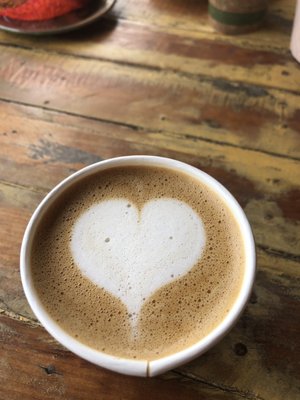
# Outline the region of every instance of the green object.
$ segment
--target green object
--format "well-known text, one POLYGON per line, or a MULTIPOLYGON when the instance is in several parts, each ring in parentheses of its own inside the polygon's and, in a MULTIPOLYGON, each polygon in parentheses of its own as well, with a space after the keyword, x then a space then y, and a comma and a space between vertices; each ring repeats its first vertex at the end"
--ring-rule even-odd
POLYGON ((213 19, 223 24, 239 26, 250 25, 260 22, 264 18, 266 14, 266 9, 259 11, 248 13, 243 13, 229 12, 221 10, 215 7, 211 4, 209 4, 209 12, 213 19))

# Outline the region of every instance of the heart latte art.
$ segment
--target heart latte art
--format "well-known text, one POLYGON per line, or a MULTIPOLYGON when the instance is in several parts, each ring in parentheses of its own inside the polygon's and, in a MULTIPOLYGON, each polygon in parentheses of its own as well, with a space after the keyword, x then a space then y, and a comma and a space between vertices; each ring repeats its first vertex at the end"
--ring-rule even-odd
POLYGON ((45 308, 53 320, 66 332, 81 343, 104 353, 130 359, 149 360, 157 359, 180 351, 205 337, 224 319, 239 293, 244 271, 244 248, 238 226, 231 212, 217 194, 196 179, 179 171, 150 166, 126 166, 109 168, 95 172, 75 182, 56 199, 43 216, 34 236, 32 254, 32 274, 35 288, 45 308))
POLYGON ((140 210, 126 199, 112 199, 94 205, 84 213, 80 217, 76 222, 72 234, 71 249, 75 262, 82 272, 86 276, 94 283, 103 288, 121 300, 126 306, 131 317, 131 322, 134 327, 138 321, 139 312, 145 300, 157 290, 172 281, 186 274, 195 264, 201 256, 206 240, 205 230, 201 219, 193 209, 183 202, 173 199, 158 199, 147 202, 140 210))

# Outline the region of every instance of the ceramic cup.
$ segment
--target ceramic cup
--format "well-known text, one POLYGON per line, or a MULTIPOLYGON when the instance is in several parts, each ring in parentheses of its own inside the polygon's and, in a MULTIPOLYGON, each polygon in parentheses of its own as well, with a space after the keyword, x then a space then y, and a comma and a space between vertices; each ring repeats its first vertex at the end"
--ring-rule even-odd
POLYGON ((244 309, 252 289, 255 273, 255 247, 251 228, 243 211, 232 195, 217 181, 207 174, 189 165, 175 160, 152 156, 127 156, 107 160, 88 166, 68 177, 55 187, 44 199, 37 208, 30 220, 25 232, 21 248, 20 263, 22 284, 28 301, 34 313, 47 331, 61 344, 77 355, 95 364, 123 374, 139 376, 155 376, 189 361, 199 356, 219 341, 233 326, 244 309), (44 213, 56 199, 62 197, 67 189, 73 184, 98 171, 123 166, 148 166, 165 167, 182 172, 207 185, 221 197, 237 220, 245 246, 245 273, 240 291, 230 311, 219 325, 203 339, 188 348, 171 355, 152 361, 145 361, 131 360, 109 355, 91 348, 83 344, 67 333, 50 317, 41 302, 34 287, 31 272, 31 255, 34 233, 38 224, 42 222, 44 213))

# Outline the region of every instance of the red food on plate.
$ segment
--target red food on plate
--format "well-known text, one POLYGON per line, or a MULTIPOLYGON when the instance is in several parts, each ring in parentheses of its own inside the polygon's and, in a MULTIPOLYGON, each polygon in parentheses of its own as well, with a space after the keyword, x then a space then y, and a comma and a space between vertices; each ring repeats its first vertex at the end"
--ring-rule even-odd
POLYGON ((19 20, 36 21, 46 20, 55 18, 63 15, 80 8, 87 4, 89 0, 15 0, 17 1, 9 0, 0 0, 0 16, 5 16, 10 18, 19 20))

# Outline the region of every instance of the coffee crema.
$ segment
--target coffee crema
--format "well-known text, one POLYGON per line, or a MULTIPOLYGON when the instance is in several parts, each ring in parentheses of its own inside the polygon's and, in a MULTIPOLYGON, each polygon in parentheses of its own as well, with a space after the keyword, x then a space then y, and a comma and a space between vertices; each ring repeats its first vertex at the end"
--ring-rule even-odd
POLYGON ((99 171, 74 183, 49 208, 40 222, 34 235, 31 264, 34 286, 46 310, 62 329, 82 343, 92 348, 118 357, 151 361, 183 350, 205 337, 225 318, 238 296, 244 275, 245 255, 244 245, 238 225, 232 213, 219 195, 204 184, 184 173, 167 168, 139 166, 125 166, 99 171))

